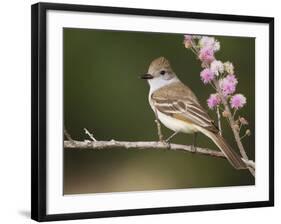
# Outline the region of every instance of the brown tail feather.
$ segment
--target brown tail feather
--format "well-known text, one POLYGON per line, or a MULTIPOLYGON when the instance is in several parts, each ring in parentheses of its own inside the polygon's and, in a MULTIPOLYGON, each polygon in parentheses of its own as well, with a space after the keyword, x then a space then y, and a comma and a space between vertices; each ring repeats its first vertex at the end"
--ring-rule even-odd
POLYGON ((213 133, 205 130, 204 133, 202 130, 202 132, 210 138, 211 138, 214 143, 218 146, 232 166, 236 169, 247 169, 247 167, 243 161, 242 162, 241 156, 238 155, 227 143, 223 137, 218 134, 220 133, 213 133))

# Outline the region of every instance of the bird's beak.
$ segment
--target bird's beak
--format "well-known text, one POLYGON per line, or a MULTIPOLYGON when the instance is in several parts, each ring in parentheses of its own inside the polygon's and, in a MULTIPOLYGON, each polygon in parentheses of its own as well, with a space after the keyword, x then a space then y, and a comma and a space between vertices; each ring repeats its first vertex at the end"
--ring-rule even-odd
POLYGON ((143 79, 153 79, 153 76, 150 74, 143 74, 145 75, 141 75, 140 78, 143 79))

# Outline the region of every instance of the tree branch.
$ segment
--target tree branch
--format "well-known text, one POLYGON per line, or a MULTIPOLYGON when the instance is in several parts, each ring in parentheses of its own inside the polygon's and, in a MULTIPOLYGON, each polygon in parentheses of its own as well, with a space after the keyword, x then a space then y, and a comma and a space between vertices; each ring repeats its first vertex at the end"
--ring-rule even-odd
MULTIPOLYGON (((222 152, 205 148, 196 147, 196 151, 193 150, 191 146, 179 144, 161 142, 159 141, 140 141, 136 142, 122 141, 117 141, 113 140, 109 141, 91 141, 87 140, 81 141, 76 141, 64 140, 64 148, 73 149, 90 149, 94 150, 113 149, 123 148, 128 149, 141 149, 146 150, 151 149, 165 149, 184 152, 193 153, 220 158, 227 159, 222 152)), ((252 169, 254 169, 255 163, 252 161, 242 159, 246 165, 252 169)))
MULTIPOLYGON (((235 124, 234 117, 232 114, 227 101, 225 97, 223 95, 219 87, 219 84, 217 80, 215 80, 214 83, 217 89, 218 94, 219 94, 225 109, 227 113, 228 114, 229 114, 228 118, 230 125, 231 128, 238 147, 241 155, 243 159, 243 161, 247 161, 249 160, 243 145, 241 141, 239 133, 235 128, 235 124)), ((255 169, 251 167, 248 167, 249 170, 252 175, 255 176, 255 169)))

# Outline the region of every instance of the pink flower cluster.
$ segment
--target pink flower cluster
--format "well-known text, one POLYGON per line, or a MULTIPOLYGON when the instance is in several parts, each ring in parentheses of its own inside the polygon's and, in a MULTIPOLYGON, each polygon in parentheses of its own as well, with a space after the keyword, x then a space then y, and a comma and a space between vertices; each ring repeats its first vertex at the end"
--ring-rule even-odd
POLYGON ((211 94, 208 100, 207 99, 207 104, 210 109, 213 109, 221 103, 221 99, 217 93, 215 94, 211 94))
POLYGON ((218 52, 216 51, 220 50, 220 44, 217 40, 216 41, 214 37, 203 36, 199 41, 199 44, 201 48, 209 48, 213 50, 214 52, 218 52))
POLYGON ((232 94, 236 91, 236 86, 238 83, 238 82, 234 74, 229 74, 231 75, 228 75, 224 78, 220 80, 220 87, 223 94, 225 96, 232 94))
POLYGON ((217 52, 220 48, 220 44, 219 42, 214 39, 216 38, 204 36, 199 40, 199 45, 200 49, 198 57, 203 63, 208 63, 208 64, 215 60, 215 52, 217 52))
POLYGON ((206 47, 208 48, 202 48, 199 53, 199 56, 198 56, 200 60, 204 63, 211 63, 214 59, 215 61, 214 53, 213 49, 206 47))
POLYGON ((235 94, 235 95, 231 97, 230 102, 231 107, 235 109, 238 109, 243 107, 246 103, 246 99, 244 95, 240 94, 235 94))
POLYGON ((223 62, 215 59, 215 53, 220 50, 220 43, 213 37, 204 36, 188 35, 184 35, 184 40, 183 42, 186 48, 190 48, 198 57, 202 64, 203 69, 200 73, 200 77, 204 84, 212 84, 215 88, 219 87, 218 93, 214 94, 211 94, 207 102, 209 108, 212 109, 219 105, 222 99, 220 97, 223 97, 226 99, 230 99, 230 106, 235 109, 239 109, 243 107, 246 103, 246 98, 242 94, 238 94, 234 95, 238 81, 234 73, 234 67, 232 63, 228 61, 223 63, 223 62), (220 96, 219 94, 220 91, 223 94, 220 96))
POLYGON ((205 68, 205 69, 201 71, 200 75, 201 79, 202 80, 204 84, 210 83, 215 77, 215 73, 210 69, 209 68, 205 68))
POLYGON ((224 65, 221 61, 217 60, 214 60, 210 65, 211 70, 217 75, 215 76, 218 76, 224 72, 224 65))

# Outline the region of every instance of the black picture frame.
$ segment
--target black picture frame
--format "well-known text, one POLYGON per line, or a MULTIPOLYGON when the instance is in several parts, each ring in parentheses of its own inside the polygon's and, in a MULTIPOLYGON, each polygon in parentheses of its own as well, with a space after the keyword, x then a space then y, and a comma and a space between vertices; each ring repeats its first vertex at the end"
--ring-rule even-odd
POLYGON ((31 186, 31 218, 38 221, 46 221, 79 219, 92 218, 136 215, 155 214, 184 212, 214 210, 261 207, 274 206, 274 18, 266 17, 262 17, 201 13, 177 11, 170 11, 143 9, 110 7, 66 4, 42 3, 32 4, 31 23, 32 27, 31 34, 32 47, 31 52, 32 66, 31 64, 32 88, 32 115, 32 148, 31 161, 32 159, 31 170, 32 179, 31 186), (58 10, 82 12, 95 12, 130 15, 154 16, 201 19, 223 21, 249 22, 269 24, 269 120, 269 183, 269 200, 263 201, 236 203, 214 204, 190 206, 164 207, 139 209, 121 210, 94 212, 60 214, 48 215, 46 212, 46 132, 47 125, 46 120, 46 39, 46 12, 49 10, 58 10))

